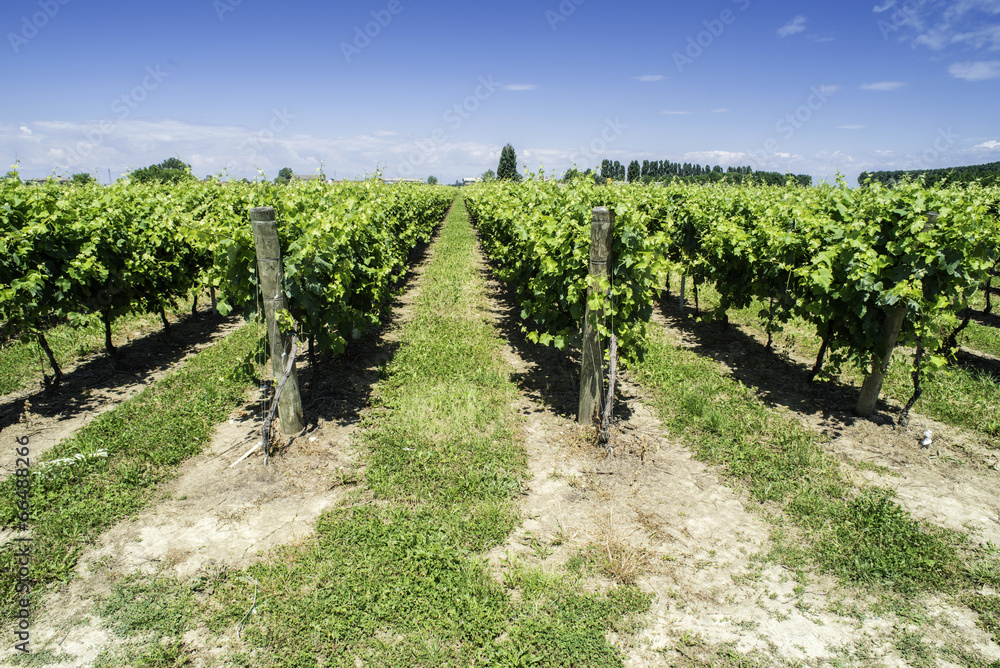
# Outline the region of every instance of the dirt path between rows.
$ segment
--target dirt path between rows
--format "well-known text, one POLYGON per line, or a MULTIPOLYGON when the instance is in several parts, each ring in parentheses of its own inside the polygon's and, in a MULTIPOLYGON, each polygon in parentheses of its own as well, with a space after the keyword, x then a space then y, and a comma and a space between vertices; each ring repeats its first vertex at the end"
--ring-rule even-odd
MULTIPOLYGON (((403 293, 393 304, 381 329, 373 329, 335 360, 320 358, 317 371, 310 368, 307 357, 297 363, 308 426, 303 435, 283 440, 266 465, 261 450, 236 463, 259 442, 264 403, 255 397, 232 414, 228 422, 218 426, 206 451, 182 464, 175 479, 163 485, 153 505, 109 529, 80 558, 70 583, 48 596, 32 625, 32 652, 48 651, 63 660, 51 665, 65 668, 90 666, 102 652, 126 641, 110 632, 95 610, 95 603, 108 594, 114 583, 133 573, 161 573, 186 578, 223 568, 241 569, 280 546, 296 542, 312 533, 319 514, 335 505, 363 477, 353 440, 379 372, 398 346, 398 328, 411 317, 413 302, 419 293, 419 280, 432 253, 433 247, 422 247, 415 255, 415 267, 402 279, 403 293)), ((210 665, 223 657, 232 638, 217 638, 200 631, 183 638, 193 665, 210 665)), ((11 650, 5 646, 0 661, 11 657, 11 650)))
MULTIPOLYGON (((506 544, 491 551, 489 558, 501 581, 507 568, 529 565, 555 571, 580 552, 601 555, 592 560, 599 572, 585 583, 598 591, 616 583, 633 583, 656 596, 638 634, 621 633, 613 639, 627 654, 626 666, 710 665, 724 643, 739 653, 760 652, 766 665, 830 665, 830 660, 868 655, 874 663, 843 663, 839 665, 906 665, 893 643, 894 626, 907 622, 870 613, 874 601, 859 589, 841 586, 831 577, 813 574, 803 586, 790 570, 765 557, 771 551, 770 530, 758 506, 725 484, 718 470, 697 461, 669 435, 643 399, 642 391, 622 373, 614 453, 596 447, 591 432, 575 424, 579 359, 526 342, 520 332, 512 297, 493 282, 496 322, 511 344, 504 351, 523 393, 520 404, 532 478, 522 503, 526 519, 506 544)), ((945 492, 920 496, 937 476, 956 475, 956 470, 941 459, 926 470, 895 464, 903 473, 889 479, 905 498, 920 498, 913 511, 923 508, 931 521, 943 514, 952 525, 974 520, 983 525, 982 540, 994 536, 998 495, 979 467, 962 481, 960 493, 949 498, 961 511, 949 512, 942 502, 945 492)), ((966 645, 997 661, 1000 649, 976 624, 976 613, 943 600, 926 601, 928 620, 919 628, 927 643, 966 645)), ((834 452, 844 452, 851 438, 860 438, 867 448, 874 447, 864 430, 876 428, 868 422, 843 431, 834 452)), ((672 339, 680 336, 661 316, 657 323, 672 339)), ((916 415, 910 430, 926 428, 916 415)))

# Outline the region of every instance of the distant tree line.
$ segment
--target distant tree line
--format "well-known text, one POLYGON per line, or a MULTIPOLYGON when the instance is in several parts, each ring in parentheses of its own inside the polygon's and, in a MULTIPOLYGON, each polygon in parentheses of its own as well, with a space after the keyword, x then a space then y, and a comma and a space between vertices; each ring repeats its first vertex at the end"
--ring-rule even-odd
POLYGON ((129 175, 130 180, 135 183, 177 183, 195 178, 191 172, 191 165, 184 162, 178 158, 174 157, 165 160, 158 164, 132 171, 129 175))
POLYGON ((606 159, 602 161, 600 177, 621 181, 650 183, 677 180, 688 182, 710 183, 721 182, 740 184, 785 185, 790 178, 796 183, 805 186, 812 186, 812 177, 808 175, 782 174, 778 172, 753 171, 750 166, 741 166, 724 168, 718 165, 714 166, 691 163, 675 163, 668 160, 658 161, 643 160, 641 164, 635 159, 627 167, 619 162, 606 159))
POLYGON ((869 181, 878 182, 890 187, 904 180, 911 180, 923 179, 925 185, 937 185, 941 184, 956 185, 968 184, 978 182, 983 185, 1000 185, 1000 161, 978 165, 922 170, 910 170, 863 172, 858 176, 858 183, 863 186, 869 181))
POLYGON ((601 178, 597 172, 592 169, 587 169, 584 173, 575 168, 569 168, 564 174, 562 181, 568 182, 581 176, 592 178, 598 185, 606 183, 606 178, 601 178))
MULTIPOLYGON (((82 172, 73 174, 66 182, 71 184, 82 185, 97 181, 92 174, 82 172)), ((0 181, 9 180, 21 181, 19 173, 15 170, 11 170, 6 173, 4 177, 0 178, 0 181)))

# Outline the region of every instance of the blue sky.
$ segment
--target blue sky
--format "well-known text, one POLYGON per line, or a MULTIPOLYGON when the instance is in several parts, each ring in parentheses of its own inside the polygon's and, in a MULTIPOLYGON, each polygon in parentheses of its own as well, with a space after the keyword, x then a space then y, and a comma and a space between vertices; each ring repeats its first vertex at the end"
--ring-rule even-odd
POLYGON ((489 3, 370 0, 348 3, 241 0, 177 0, 169 3, 69 0, 6 0, 0 13, 3 100, 0 104, 0 156, 28 177, 89 171, 103 180, 175 155, 192 164, 196 175, 275 176, 281 167, 351 179, 380 170, 387 176, 437 177, 444 183, 496 168, 501 148, 509 141, 526 169, 561 173, 571 166, 598 166, 601 160, 666 160, 811 174, 818 181, 844 174, 852 184, 862 170, 924 168, 1000 161, 1000 0, 886 0, 819 3, 723 0, 701 3, 577 0, 489 3))

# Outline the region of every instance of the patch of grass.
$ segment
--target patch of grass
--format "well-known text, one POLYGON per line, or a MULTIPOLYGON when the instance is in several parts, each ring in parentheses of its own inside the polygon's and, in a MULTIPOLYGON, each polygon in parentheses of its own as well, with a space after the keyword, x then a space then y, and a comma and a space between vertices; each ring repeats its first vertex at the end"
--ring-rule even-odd
POLYGON ((124 637, 137 632, 153 631, 162 635, 179 636, 186 627, 188 617, 192 614, 195 592, 203 588, 204 580, 194 580, 187 584, 165 575, 153 576, 133 574, 116 583, 108 596, 98 603, 97 611, 107 626, 120 636, 124 637))
POLYGON ((739 652, 735 643, 726 643, 716 646, 709 646, 699 637, 683 633, 677 640, 673 647, 661 651, 664 656, 675 654, 679 655, 671 665, 686 668, 770 668, 796 666, 800 664, 785 661, 774 654, 768 655, 758 650, 748 653, 739 652))
POLYGON ((124 665, 170 667, 191 665, 190 649, 186 648, 181 637, 199 610, 200 604, 197 594, 204 590, 211 577, 183 581, 171 576, 160 573, 153 575, 135 574, 127 576, 113 585, 110 594, 95 605, 104 622, 118 637, 129 639, 120 646, 113 646, 103 652, 94 662, 96 668, 110 668, 124 665))
POLYGON ((994 642, 1000 644, 1000 596, 990 596, 979 594, 971 594, 965 598, 965 602, 968 606, 979 614, 979 624, 984 630, 992 635, 994 642))
MULTIPOLYGON (((969 650, 967 646, 959 640, 959 644, 955 645, 948 645, 937 650, 942 659, 967 668, 1000 668, 1000 661, 991 661, 980 654, 969 650)), ((940 665, 940 663, 935 663, 934 666, 940 665)))
POLYGON ((632 623, 621 624, 621 620, 632 620, 634 616, 648 608, 651 598, 633 586, 615 588, 605 595, 571 593, 547 590, 542 598, 526 598, 519 607, 519 612, 503 641, 486 648, 478 658, 482 665, 501 666, 549 666, 553 668, 567 666, 622 666, 620 650, 610 646, 604 636, 607 629, 634 633, 635 627, 632 623))
POLYGON ((181 640, 173 639, 150 639, 144 642, 129 642, 120 647, 115 647, 104 651, 94 662, 94 668, 118 668, 122 666, 135 666, 145 668, 180 668, 193 665, 190 652, 181 640))
POLYGON ((966 577, 975 585, 991 585, 995 587, 1000 587, 1000 558, 998 558, 998 549, 991 543, 974 550, 966 564, 966 577))
POLYGON ((917 668, 934 668, 939 664, 934 656, 936 652, 934 648, 926 642, 923 635, 918 629, 900 628, 895 631, 894 647, 905 661, 907 665, 917 668))
POLYGON ((863 582, 882 582, 904 590, 918 585, 947 590, 953 589, 963 567, 956 546, 960 544, 960 537, 950 532, 918 523, 893 500, 893 492, 879 488, 865 488, 845 505, 832 520, 831 532, 815 546, 820 563, 829 570, 848 579, 863 582))
POLYGON ((622 618, 646 608, 650 599, 633 588, 618 588, 604 596, 575 593, 566 579, 529 571, 519 574, 520 600, 516 603, 490 574, 484 563, 465 547, 461 527, 442 517, 440 508, 429 506, 417 512, 395 504, 384 508, 372 506, 342 509, 326 514, 317 526, 317 539, 302 548, 284 550, 273 562, 248 569, 248 579, 233 578, 219 590, 224 612, 213 619, 212 628, 218 630, 239 623, 256 591, 257 604, 246 625, 242 640, 253 649, 253 665, 314 666, 321 655, 324 665, 353 666, 357 656, 367 664, 385 666, 440 665, 519 665, 518 661, 540 665, 620 665, 620 655, 604 640, 604 632, 622 618))
POLYGON ((643 550, 630 545, 615 529, 611 517, 606 521, 599 521, 597 525, 597 540, 584 548, 580 555, 592 568, 612 581, 625 585, 633 585, 638 577, 645 571, 649 561, 649 555, 643 550))
MULTIPOLYGON (((942 369, 923 383, 924 393, 913 409, 937 420, 994 437, 1000 436, 1000 384, 994 376, 983 370, 956 366, 942 369)), ((885 380, 884 396, 900 405, 904 405, 912 393, 912 356, 905 356, 897 350, 885 380)), ((861 375, 856 374, 855 382, 860 387, 861 375)))
MULTIPOLYGON (((72 437, 59 443, 33 464, 29 527, 32 537, 30 571, 35 598, 50 583, 67 580, 82 550, 112 524, 138 511, 150 501, 157 484, 170 478, 182 461, 200 452, 210 439, 213 429, 245 398, 247 390, 256 383, 253 357, 260 344, 256 327, 244 326, 222 341, 195 355, 181 368, 110 411, 103 413, 72 437), (40 463, 65 458, 76 459, 74 464, 40 467, 40 463)), ((10 543, 0 548, 0 590, 3 594, 2 618, 11 619, 16 581, 14 549, 10 543)), ((0 483, 0 519, 6 528, 18 525, 14 477, 0 483)))
POLYGON ((54 652, 48 649, 38 650, 33 649, 26 653, 22 652, 18 652, 10 658, 11 665, 18 666, 25 668, 44 668, 57 665, 68 662, 75 658, 71 654, 54 652))
MULTIPOLYGON (((435 507, 416 512, 406 508, 370 506, 340 509, 325 514, 317 525, 317 539, 301 549, 288 549, 272 562, 253 567, 247 573, 258 589, 257 622, 247 625, 246 640, 268 657, 267 665, 298 665, 319 650, 310 639, 320 636, 331 654, 377 641, 377 637, 419 637, 434 629, 446 645, 464 642, 480 645, 498 636, 506 624, 507 600, 486 570, 462 544, 462 533, 454 522, 443 522, 435 507), (440 628, 442 619, 453 619, 455 625, 446 632, 440 628), (297 645, 301 657, 281 656, 297 645), (266 620, 284 620, 276 629, 266 620)), ((244 596, 254 591, 245 579, 232 580, 220 599, 227 605, 222 619, 234 624, 245 614, 244 596)))
MULTIPOLYGON (((958 536, 915 522, 894 502, 892 492, 880 490, 856 490, 842 474, 837 462, 823 451, 815 434, 763 405, 746 387, 724 374, 715 362, 669 345, 659 337, 651 341, 646 359, 637 369, 640 382, 653 392, 654 401, 669 431, 693 448, 698 458, 709 463, 725 465, 724 473, 762 504, 776 504, 806 538, 811 559, 844 579, 861 583, 876 582, 901 591, 930 588, 951 591, 961 570, 958 536)), ((791 568, 802 568, 797 550, 791 549, 782 529, 777 531, 775 546, 792 556, 791 568)))
POLYGON ((972 322, 960 336, 959 341, 960 345, 971 349, 977 351, 989 354, 995 357, 1000 357, 1000 329, 982 325, 972 322))
MULTIPOLYGON (((0 344, 0 395, 18 391, 42 380, 42 374, 53 375, 48 360, 37 341, 33 336, 26 344, 16 339, 0 344)), ((84 327, 75 328, 67 324, 59 325, 46 331, 45 337, 60 367, 64 370, 79 358, 104 349, 104 324, 98 319, 84 327)), ((162 323, 158 314, 132 314, 116 319, 112 326, 112 336, 118 341, 127 334, 145 333, 162 329, 162 323)), ((167 310, 168 316, 191 314, 191 299, 179 300, 177 308, 167 310)))
POLYGON ((633 585, 637 578, 646 570, 647 558, 641 551, 619 542, 614 543, 594 544, 589 545, 583 553, 584 559, 598 572, 613 581, 626 585, 633 585))

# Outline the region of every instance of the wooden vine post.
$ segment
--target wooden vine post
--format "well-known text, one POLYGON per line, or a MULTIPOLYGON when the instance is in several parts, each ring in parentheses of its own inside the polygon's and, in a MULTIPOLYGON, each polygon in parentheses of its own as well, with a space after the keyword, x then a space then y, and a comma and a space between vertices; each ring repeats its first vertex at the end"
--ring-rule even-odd
MULTIPOLYGON (((598 280, 608 277, 608 265, 611 253, 613 222, 613 213, 607 207, 598 207, 593 209, 591 236, 589 273, 592 282, 588 289, 583 332, 583 353, 578 414, 578 423, 582 425, 590 424, 595 414, 602 410, 603 369, 604 354, 600 342, 599 332, 591 325, 590 298, 594 294, 598 280)), ((603 322, 605 314, 603 310, 597 316, 598 320, 603 322)))
MULTIPOLYGON (((292 352, 292 338, 281 332, 276 320, 276 314, 287 308, 287 299, 282 289, 283 279, 280 244, 277 232, 275 210, 270 207, 251 208, 250 216, 254 236, 259 278, 267 329, 267 337, 276 385, 280 382, 285 373, 285 361, 292 352)), ((282 432, 287 435, 298 433, 305 428, 302 405, 296 371, 294 364, 290 368, 289 376, 278 398, 278 408, 282 432)))

